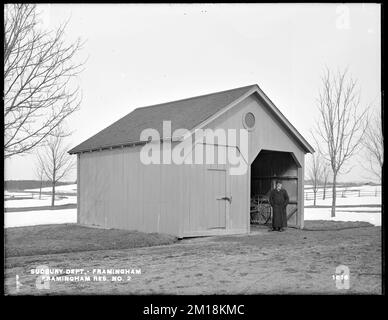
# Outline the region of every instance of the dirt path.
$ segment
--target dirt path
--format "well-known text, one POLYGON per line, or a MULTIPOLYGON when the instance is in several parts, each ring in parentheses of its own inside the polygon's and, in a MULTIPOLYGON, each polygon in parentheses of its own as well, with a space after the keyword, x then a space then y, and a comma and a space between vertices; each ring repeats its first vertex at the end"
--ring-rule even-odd
POLYGON ((16 274, 22 285, 19 289, 18 294, 254 294, 258 293, 273 294, 295 293, 318 294, 381 294, 381 229, 377 227, 366 227, 334 231, 302 231, 291 228, 282 233, 261 230, 245 236, 231 236, 189 239, 173 245, 123 250, 113 250, 8 258, 6 262, 5 291, 9 294, 16 294, 16 274), (51 268, 83 268, 90 271, 96 269, 141 268, 141 274, 133 275, 131 281, 115 282, 108 281, 104 282, 50 282, 50 290, 37 290, 35 286, 36 275, 30 275, 30 270, 39 265, 47 265, 51 268), (332 276, 340 263, 350 268, 350 290, 337 290, 332 276))

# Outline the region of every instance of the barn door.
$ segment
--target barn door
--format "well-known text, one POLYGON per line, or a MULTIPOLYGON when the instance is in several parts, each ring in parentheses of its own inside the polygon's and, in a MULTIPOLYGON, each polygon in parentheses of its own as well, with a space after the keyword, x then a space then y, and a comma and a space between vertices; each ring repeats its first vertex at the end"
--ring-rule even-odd
POLYGON ((227 214, 227 210, 231 200, 228 195, 227 180, 227 173, 225 169, 212 169, 207 169, 206 182, 207 186, 206 205, 206 220, 208 229, 226 228, 227 214))

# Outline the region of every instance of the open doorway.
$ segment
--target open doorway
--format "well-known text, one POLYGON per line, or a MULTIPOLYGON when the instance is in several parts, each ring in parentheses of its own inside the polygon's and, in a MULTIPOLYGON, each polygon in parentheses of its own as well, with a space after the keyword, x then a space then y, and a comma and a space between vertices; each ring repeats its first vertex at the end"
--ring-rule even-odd
POLYGON ((282 181, 283 187, 288 193, 290 201, 287 207, 287 217, 289 225, 296 225, 297 221, 296 216, 298 204, 298 169, 300 166, 291 152, 285 152, 266 150, 262 150, 257 156, 251 165, 251 181, 250 185, 251 203, 251 225, 271 225, 271 208, 268 199, 270 191, 275 187, 275 183, 278 179, 282 181))

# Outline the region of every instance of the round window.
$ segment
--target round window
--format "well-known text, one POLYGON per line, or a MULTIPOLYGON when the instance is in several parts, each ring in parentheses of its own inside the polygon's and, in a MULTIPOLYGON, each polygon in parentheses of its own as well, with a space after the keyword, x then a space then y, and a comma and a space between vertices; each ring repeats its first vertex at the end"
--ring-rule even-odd
POLYGON ((249 112, 245 114, 244 119, 244 124, 247 129, 253 129, 253 128, 255 125, 255 117, 253 113, 249 112))

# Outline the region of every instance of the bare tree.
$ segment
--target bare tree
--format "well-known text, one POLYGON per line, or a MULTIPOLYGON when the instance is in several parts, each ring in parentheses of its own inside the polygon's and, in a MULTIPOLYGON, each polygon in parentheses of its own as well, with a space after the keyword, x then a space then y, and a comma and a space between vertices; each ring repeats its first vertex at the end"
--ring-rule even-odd
POLYGON ((350 170, 345 171, 346 166, 359 147, 363 138, 366 128, 368 107, 360 111, 360 93, 357 87, 357 82, 349 77, 346 70, 343 72, 339 71, 333 75, 327 68, 322 79, 323 86, 318 101, 318 106, 320 118, 317 122, 316 129, 314 137, 318 146, 319 151, 330 164, 332 175, 332 203, 331 216, 335 218, 336 200, 336 188, 338 175, 342 173, 349 172, 350 170))
POLYGON ((382 174, 381 176, 384 157, 383 150, 383 141, 382 120, 379 114, 371 118, 367 128, 365 134, 363 141, 363 145, 367 152, 368 161, 368 165, 363 164, 363 167, 369 172, 376 176, 377 180, 378 178, 381 183, 382 174))
POLYGON ((323 184, 323 195, 322 199, 325 200, 326 198, 326 192, 328 181, 328 180, 330 173, 330 169, 328 165, 327 164, 323 164, 322 168, 323 184))
POLYGON ((56 31, 43 31, 40 27, 36 6, 32 4, 6 4, 4 14, 4 90, 3 94, 4 108, 4 127, 5 131, 4 142, 4 150, 5 158, 18 154, 26 153, 43 142, 61 122, 79 108, 81 97, 79 88, 72 80, 78 75, 84 62, 75 64, 74 59, 81 48, 81 43, 79 39, 71 44, 66 44, 64 38, 65 24, 61 25, 56 31))
POLYGON ((312 187, 314 195, 314 204, 312 205, 316 206, 316 196, 322 176, 322 162, 319 154, 315 152, 312 156, 311 164, 308 172, 309 178, 312 182, 312 187))
POLYGON ((42 190, 44 175, 45 177, 44 169, 41 162, 40 163, 39 159, 36 168, 36 175, 40 182, 39 197, 40 200, 41 198, 42 190))
POLYGON ((65 133, 61 127, 57 127, 47 140, 45 145, 42 149, 38 156, 39 164, 43 169, 45 175, 52 185, 52 196, 51 205, 54 206, 55 202, 55 189, 58 182, 69 174, 73 169, 75 165, 73 157, 67 153, 69 146, 64 144, 64 139, 69 133, 65 133))

